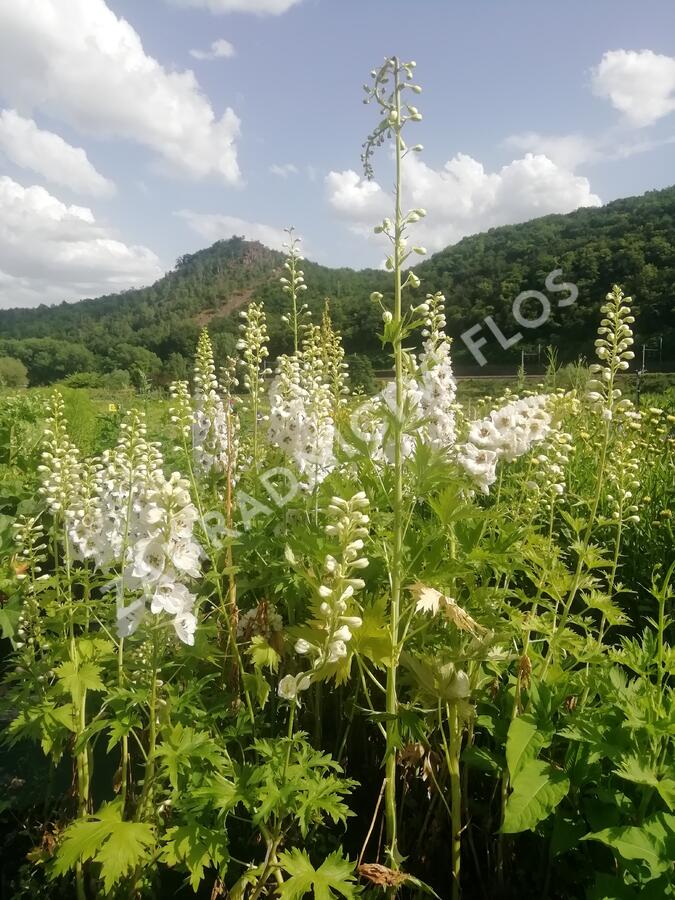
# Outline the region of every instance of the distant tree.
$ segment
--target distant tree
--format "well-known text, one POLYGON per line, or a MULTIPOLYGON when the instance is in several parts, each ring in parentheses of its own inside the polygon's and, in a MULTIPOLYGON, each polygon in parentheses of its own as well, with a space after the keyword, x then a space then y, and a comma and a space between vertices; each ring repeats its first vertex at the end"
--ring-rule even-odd
POLYGON ((171 353, 163 366, 163 374, 168 381, 184 380, 188 380, 190 376, 190 366, 188 361, 181 353, 171 353))
POLYGON ((362 354, 351 354, 346 359, 349 366, 349 383, 352 390, 359 390, 368 395, 375 394, 378 388, 378 384, 371 361, 368 357, 362 354))
POLYGON ((28 386, 28 371, 25 365, 18 359, 11 357, 0 357, 0 387, 20 388, 28 386))
POLYGON ((131 385, 131 377, 129 371, 122 369, 116 369, 109 373, 102 375, 102 387, 112 391, 129 389, 131 385))
POLYGON ((96 359, 93 353, 81 344, 48 337, 39 337, 16 340, 0 340, 0 355, 14 357, 20 360, 28 370, 29 385, 45 385, 61 379, 75 372, 90 371, 96 369, 96 359))
POLYGON ((72 388, 97 388, 101 386, 103 377, 101 373, 95 372, 78 372, 70 375, 63 379, 62 384, 72 388))
POLYGON ((125 343, 121 343, 109 349, 106 362, 106 366, 110 371, 124 369, 130 372, 139 371, 151 378, 159 373, 162 368, 161 359, 153 352, 143 347, 125 343))

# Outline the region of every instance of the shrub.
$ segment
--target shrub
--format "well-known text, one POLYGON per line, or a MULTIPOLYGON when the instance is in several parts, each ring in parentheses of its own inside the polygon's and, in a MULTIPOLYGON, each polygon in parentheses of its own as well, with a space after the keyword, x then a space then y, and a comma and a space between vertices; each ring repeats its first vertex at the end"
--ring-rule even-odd
POLYGON ((18 359, 11 357, 0 357, 0 387, 21 388, 26 387, 28 383, 28 371, 25 365, 18 359))

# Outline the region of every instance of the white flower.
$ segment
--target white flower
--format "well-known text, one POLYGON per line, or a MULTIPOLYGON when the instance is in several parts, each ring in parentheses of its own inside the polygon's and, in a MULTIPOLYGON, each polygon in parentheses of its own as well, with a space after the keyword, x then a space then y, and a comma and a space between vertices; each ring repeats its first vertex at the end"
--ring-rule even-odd
POLYGON ((467 673, 461 670, 456 670, 449 692, 454 699, 466 699, 470 693, 470 681, 467 673))
POLYGON ((194 645, 194 638, 197 621, 193 613, 188 611, 184 611, 177 614, 173 620, 173 624, 176 634, 181 641, 190 646, 194 645))
POLYGON ((280 681, 278 687, 278 694, 281 699, 291 701, 296 699, 297 695, 297 685, 296 678, 290 674, 283 677, 280 681))
POLYGON ((457 461, 476 482, 483 493, 488 493, 490 485, 496 480, 496 465, 498 457, 497 453, 493 451, 479 448, 470 443, 457 447, 457 461))
POLYGON ((339 640, 345 642, 349 642, 352 637, 352 633, 350 629, 347 625, 343 625, 335 631, 333 636, 335 640, 339 640))
POLYGON ((136 631, 142 620, 146 611, 145 603, 143 599, 137 599, 125 607, 118 607, 117 612, 117 623, 119 636, 122 638, 128 637, 136 631))
POLYGON ((159 537, 153 536, 139 539, 133 549, 133 564, 131 572, 132 577, 141 580, 148 579, 157 580, 162 576, 167 564, 167 558, 164 544, 159 537))
POLYGON ((328 647, 328 663, 334 663, 347 656, 347 648, 346 643, 342 640, 334 640, 328 647))
POLYGON ((192 539, 183 539, 176 542, 170 542, 167 548, 167 551, 172 563, 179 571, 196 578, 200 576, 199 560, 200 550, 199 546, 192 539))
POLYGON ((155 586, 154 592, 151 599, 151 612, 157 614, 163 610, 172 615, 176 615, 183 612, 191 610, 194 603, 194 597, 185 585, 178 583, 169 581, 167 582, 161 582, 155 586))

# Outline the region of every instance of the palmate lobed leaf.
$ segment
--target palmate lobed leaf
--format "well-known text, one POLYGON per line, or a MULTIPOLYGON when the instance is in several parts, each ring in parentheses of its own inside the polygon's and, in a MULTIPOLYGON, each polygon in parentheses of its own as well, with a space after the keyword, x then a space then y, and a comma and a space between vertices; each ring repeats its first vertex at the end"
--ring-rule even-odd
POLYGON ((675 807, 675 778, 661 776, 661 772, 636 755, 630 754, 621 758, 620 763, 615 771, 618 776, 626 780, 639 784, 655 788, 671 812, 675 807))
POLYGON ((57 667, 56 672, 62 691, 71 695, 75 699, 81 700, 87 690, 94 692, 105 691, 105 686, 100 676, 101 670, 98 665, 88 660, 81 661, 77 667, 73 661, 69 660, 57 667))
POLYGON ((279 861, 289 876, 278 889, 278 897, 282 900, 300 900, 309 894, 316 900, 332 900, 339 896, 351 900, 362 891, 355 881, 353 864, 342 856, 341 851, 332 852, 316 870, 305 851, 295 848, 280 854, 279 861))
POLYGON ((260 635, 254 635, 251 641, 251 645, 247 651, 256 669, 262 669, 267 668, 276 674, 281 659, 280 655, 269 643, 265 638, 260 635))
POLYGON ((149 857, 149 850, 154 846, 155 838, 152 827, 146 823, 121 820, 121 804, 117 802, 101 806, 96 816, 77 820, 69 826, 57 851, 51 873, 52 878, 75 868, 78 862, 92 861, 100 864, 105 891, 109 893, 116 883, 149 857))
POLYGON ((177 724, 173 728, 167 739, 159 745, 156 752, 160 758, 169 776, 170 783, 175 790, 179 788, 178 779, 179 772, 189 770, 194 763, 208 762, 213 765, 219 765, 221 770, 226 766, 226 762, 218 746, 207 732, 200 731, 177 724))
POLYGON ((227 836, 224 829, 211 829, 203 826, 195 819, 184 825, 172 827, 167 833, 167 841, 162 851, 162 858, 169 866, 185 865, 190 873, 190 884, 195 893, 204 877, 204 871, 211 866, 220 870, 228 858, 227 836))

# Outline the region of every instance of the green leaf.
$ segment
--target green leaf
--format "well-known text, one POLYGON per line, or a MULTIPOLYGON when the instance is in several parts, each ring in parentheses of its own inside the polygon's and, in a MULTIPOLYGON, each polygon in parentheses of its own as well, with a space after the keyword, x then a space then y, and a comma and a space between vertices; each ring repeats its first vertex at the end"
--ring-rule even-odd
POLYGON ((135 868, 144 860, 148 858, 148 849, 154 845, 154 836, 151 827, 147 823, 127 822, 116 822, 109 835, 94 858, 96 862, 101 864, 101 874, 103 878, 105 891, 109 892, 115 884, 135 868))
POLYGON ((669 870, 672 866, 672 860, 675 853, 675 816, 661 813, 648 818, 641 826, 619 826, 607 828, 601 831, 586 835, 582 840, 596 840, 611 848, 626 862, 637 862, 647 867, 652 878, 669 870))
POLYGON ((162 858, 169 866, 184 865, 189 869, 191 888, 196 892, 204 876, 204 871, 211 865, 222 875, 222 864, 228 860, 227 837, 224 829, 208 829, 196 821, 191 821, 187 824, 170 828, 167 834, 167 842, 162 852, 162 858))
POLYGON ((635 783, 651 787, 656 789, 671 812, 675 807, 675 779, 668 777, 660 777, 659 772, 642 759, 634 755, 628 755, 621 758, 619 766, 616 770, 616 774, 620 777, 635 783))
POLYGON ((506 757, 509 774, 512 781, 514 780, 525 763, 536 757, 539 751, 546 744, 546 735, 539 730, 536 722, 530 714, 515 717, 511 722, 507 736, 506 749, 506 757))
POLYGON ((387 622, 386 603, 385 598, 380 598, 371 606, 364 608, 362 615, 362 625, 355 631, 351 642, 355 652, 368 659, 378 668, 383 668, 391 664, 391 641, 386 623, 387 622))
POLYGON ((500 776, 503 770, 503 758, 502 760, 490 750, 473 745, 466 748, 462 754, 462 761, 470 767, 485 772, 494 776, 500 776))
POLYGON ((629 755, 622 758, 616 772, 619 777, 640 784, 656 787, 658 783, 658 774, 646 761, 634 755, 629 755))
POLYGON ((270 691, 270 685, 263 675, 259 668, 252 673, 242 672, 242 681, 248 691, 254 695, 260 707, 265 708, 270 691))
POLYGON ((12 608, 6 605, 0 608, 0 636, 4 639, 13 639, 20 616, 20 612, 19 608, 12 608))
POLYGON ((261 669, 268 668, 273 672, 277 672, 279 664, 281 658, 279 654, 268 642, 262 635, 254 635, 251 641, 251 645, 247 651, 256 669, 261 669))
POLYGON ((62 875, 75 868, 78 863, 90 860, 101 865, 101 875, 106 893, 110 891, 116 883, 150 856, 149 851, 155 841, 153 830, 149 824, 121 820, 121 803, 112 803, 101 807, 96 816, 76 820, 67 829, 57 850, 50 877, 62 875))
POLYGON ((86 691, 104 691, 105 687, 100 677, 101 667, 90 661, 83 661, 77 667, 73 661, 66 661, 56 668, 56 674, 59 680, 61 689, 64 693, 70 694, 74 701, 81 702, 86 691))
POLYGON ((167 739, 160 744, 156 751, 162 762, 174 791, 179 789, 179 773, 190 771, 194 763, 206 761, 215 766, 224 761, 217 745, 207 732, 202 732, 177 724, 172 730, 167 739))
POLYGON ((661 797, 671 812, 675 809, 675 779, 666 777, 667 778, 660 779, 657 785, 657 789, 661 797))
POLYGON ((340 851, 335 851, 327 857, 318 869, 314 868, 306 852, 293 847, 292 851, 280 853, 279 860, 282 866, 289 876, 278 889, 279 900, 300 900, 309 893, 317 900, 331 900, 339 895, 349 900, 357 896, 360 890, 354 879, 354 866, 349 860, 343 858, 340 851))
POLYGON ((503 833, 516 833, 533 828, 547 817, 568 792, 570 784, 569 779, 561 772, 541 760, 529 760, 522 767, 512 783, 513 790, 507 801, 502 828, 503 833))

